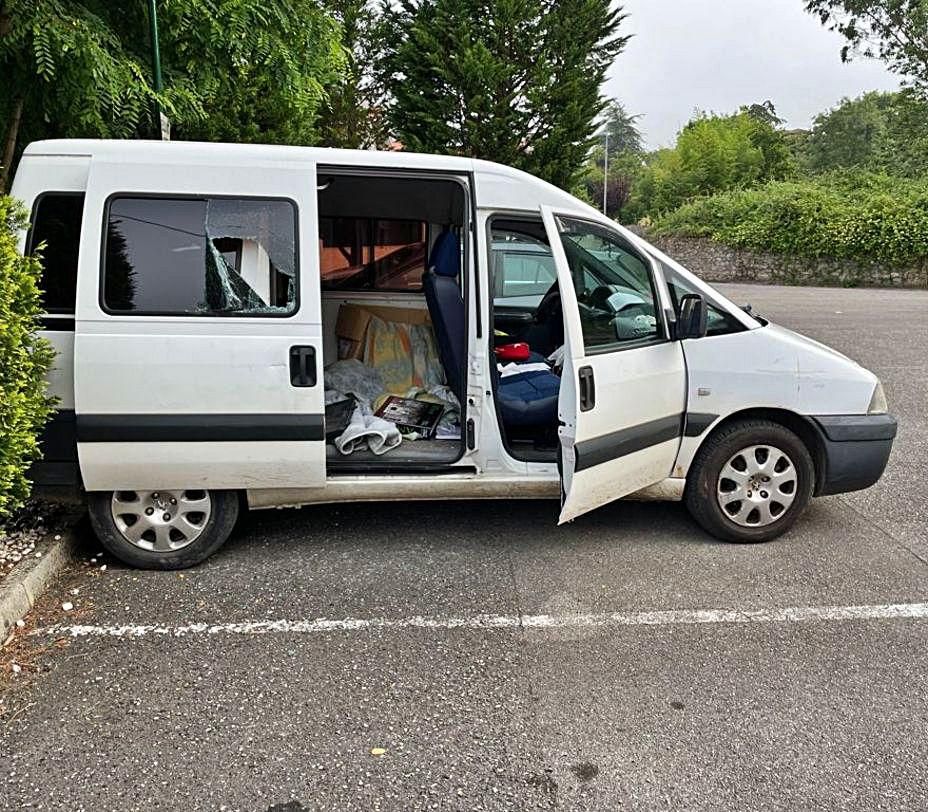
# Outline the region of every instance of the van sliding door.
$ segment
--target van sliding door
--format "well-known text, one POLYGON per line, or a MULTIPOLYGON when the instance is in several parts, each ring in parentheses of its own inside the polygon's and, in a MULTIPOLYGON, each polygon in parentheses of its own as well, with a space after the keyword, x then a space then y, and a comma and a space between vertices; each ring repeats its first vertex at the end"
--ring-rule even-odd
POLYGON ((324 408, 315 167, 312 162, 239 166, 199 158, 188 165, 92 161, 87 189, 77 297, 74 376, 78 453, 86 490, 217 489, 321 487, 325 484, 324 408))

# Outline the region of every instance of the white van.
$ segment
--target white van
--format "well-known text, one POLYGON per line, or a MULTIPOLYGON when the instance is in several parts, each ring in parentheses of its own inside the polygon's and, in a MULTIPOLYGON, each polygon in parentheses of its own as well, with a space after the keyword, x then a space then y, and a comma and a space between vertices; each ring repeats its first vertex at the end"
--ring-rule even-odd
POLYGON ((839 353, 744 311, 638 237, 559 189, 512 168, 465 158, 256 145, 63 140, 33 143, 22 158, 11 193, 31 209, 31 232, 21 236, 25 252, 44 244, 45 334, 59 351, 49 382, 60 403, 32 475, 39 484, 78 485, 86 492, 92 522, 103 546, 124 561, 140 567, 181 568, 201 562, 229 537, 240 509, 369 500, 561 497, 561 523, 622 497, 684 500, 698 524, 717 537, 740 543, 774 539, 794 523, 812 496, 865 488, 879 480, 897 430, 876 377, 839 353))

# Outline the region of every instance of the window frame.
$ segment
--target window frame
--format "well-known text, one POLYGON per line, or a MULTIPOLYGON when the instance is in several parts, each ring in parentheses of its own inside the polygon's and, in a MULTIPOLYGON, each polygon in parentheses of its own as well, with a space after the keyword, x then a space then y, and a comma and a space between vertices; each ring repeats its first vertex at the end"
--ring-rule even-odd
MULTIPOLYGON (((375 223, 382 222, 415 223, 423 227, 424 233, 423 243, 425 247, 425 256, 423 266, 423 276, 428 269, 428 263, 430 248, 430 222, 410 218, 323 216, 318 216, 320 238, 321 242, 322 224, 323 220, 352 220, 365 222, 368 242, 362 247, 366 250, 376 248, 374 241, 375 223)), ((322 274, 321 259, 320 255, 319 273, 320 277, 320 289, 323 294, 357 293, 372 294, 385 293, 420 296, 424 295, 424 284, 420 278, 419 287, 414 289, 406 288, 396 288, 374 287, 367 288, 357 287, 336 288, 327 286, 322 274)), ((374 265, 378 260, 371 258, 370 263, 374 265)))
POLYGON ((298 315, 302 308, 301 284, 300 205, 295 199, 285 196, 242 195, 230 194, 206 194, 121 191, 110 193, 104 201, 99 248, 98 281, 98 305, 105 314, 118 318, 153 317, 202 319, 207 318, 229 319, 234 318, 249 319, 291 319, 298 315), (289 203, 293 212, 294 242, 294 310, 287 313, 263 313, 229 312, 204 313, 142 310, 128 311, 114 310, 108 307, 105 300, 106 248, 108 236, 111 202, 122 198, 153 200, 235 200, 259 202, 280 202, 289 203))
MULTIPOLYGON (((43 311, 47 316, 58 317, 69 317, 73 319, 76 313, 76 304, 77 290, 79 283, 79 254, 86 209, 86 191, 69 190, 65 191, 51 190, 45 190, 34 197, 31 210, 29 225, 24 246, 24 256, 32 256, 34 248, 35 226, 40 205, 46 197, 78 197, 82 199, 80 231, 78 236, 77 255, 75 259, 76 269, 74 291, 74 304, 70 309, 64 308, 47 308, 43 300, 43 311)), ((45 277, 45 268, 43 264, 43 276, 39 283, 40 290, 44 298, 45 289, 41 284, 45 277)))
MULTIPOLYGON (((655 313, 657 331, 655 336, 648 337, 621 342, 617 340, 614 344, 598 347, 588 347, 584 335, 584 356, 588 357, 602 355, 670 343, 674 340, 671 336, 658 284, 658 276, 660 269, 647 252, 640 251, 619 232, 612 229, 606 224, 575 214, 557 211, 553 213, 555 224, 558 228, 558 238, 562 239, 560 224, 563 219, 594 226, 605 231, 625 250, 637 258, 649 271, 649 281, 655 313)), ((583 333, 578 307, 577 316, 583 333)), ((574 272, 570 269, 572 278, 574 272)))

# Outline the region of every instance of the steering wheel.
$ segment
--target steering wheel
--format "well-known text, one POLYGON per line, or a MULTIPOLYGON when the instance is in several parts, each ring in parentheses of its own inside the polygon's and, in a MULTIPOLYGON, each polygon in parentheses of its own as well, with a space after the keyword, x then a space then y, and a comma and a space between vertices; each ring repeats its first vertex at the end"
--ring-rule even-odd
POLYGON ((543 324, 560 315, 562 310, 561 299, 558 282, 555 282, 544 295, 535 312, 534 319, 537 324, 543 324))

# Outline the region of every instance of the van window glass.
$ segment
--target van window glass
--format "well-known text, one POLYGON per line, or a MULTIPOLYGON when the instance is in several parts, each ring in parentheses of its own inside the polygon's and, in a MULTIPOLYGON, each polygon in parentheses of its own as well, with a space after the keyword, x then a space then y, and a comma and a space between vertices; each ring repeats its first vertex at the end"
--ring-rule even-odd
POLYGON ((80 234, 84 201, 84 194, 48 193, 39 198, 34 209, 28 249, 30 253, 41 247, 42 275, 40 285, 44 309, 49 313, 74 314, 80 234))
POLYGON ((655 304, 657 299, 650 267, 618 234, 603 226, 582 220, 559 218, 559 230, 576 292, 586 351, 602 351, 617 350, 632 344, 662 340, 655 304))
MULTIPOLYGON (((714 336, 743 331, 747 329, 731 314, 708 301, 707 335, 714 336)), ((679 315, 680 301, 685 294, 702 293, 690 285, 675 271, 664 263, 658 260, 671 294, 675 309, 679 315)))
POLYGON ((290 315, 297 310, 296 208, 290 201, 216 198, 154 198, 118 197, 109 202, 104 261, 104 305, 110 312, 164 315, 290 315))
POLYGON ((491 251, 494 288, 494 304, 510 306, 536 307, 556 282, 557 276, 554 260, 548 245, 525 234, 504 229, 493 228, 491 235, 492 242, 491 251))
POLYGON ((426 238, 426 224, 420 221, 338 217, 322 217, 320 221, 320 256, 322 288, 326 290, 354 290, 421 291, 427 251, 426 238))

